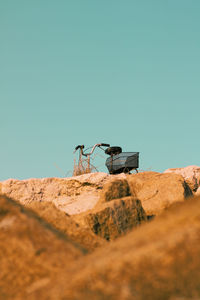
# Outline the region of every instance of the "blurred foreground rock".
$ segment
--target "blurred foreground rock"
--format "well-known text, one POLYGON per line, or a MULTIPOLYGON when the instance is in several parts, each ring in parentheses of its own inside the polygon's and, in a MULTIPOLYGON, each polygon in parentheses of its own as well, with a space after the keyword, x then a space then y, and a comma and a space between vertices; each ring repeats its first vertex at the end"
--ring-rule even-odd
POLYGON ((15 299, 16 295, 22 299, 29 299, 29 294, 46 284, 60 272, 64 263, 69 266, 71 264, 81 256, 87 253, 85 249, 47 222, 32 211, 25 208, 20 204, 6 197, 0 196, 0 299, 15 299), (20 295, 25 292, 28 295, 24 298, 20 295))
POLYGON ((156 299, 172 300, 183 299, 200 299, 200 242, 200 196, 190 200, 192 185, 181 174, 169 173, 144 172, 130 175, 120 174, 115 176, 102 173, 87 174, 71 178, 54 178, 19 180, 10 179, 0 183, 0 192, 13 197, 16 201, 0 195, 0 299, 8 300, 13 299, 19 300, 24 299, 34 300, 89 299, 129 300, 156 299), (145 221, 153 215, 158 216, 150 222, 145 221))
POLYGON ((41 299, 47 299, 51 300, 56 299, 80 300, 85 299, 91 300, 95 299, 114 300, 123 299, 128 300, 159 299, 200 299, 200 219, 200 198, 195 198, 184 203, 180 203, 174 206, 151 222, 139 227, 125 236, 111 243, 103 249, 95 251, 89 256, 82 259, 71 268, 63 268, 55 281, 49 283, 44 287, 30 295, 30 300, 41 299))

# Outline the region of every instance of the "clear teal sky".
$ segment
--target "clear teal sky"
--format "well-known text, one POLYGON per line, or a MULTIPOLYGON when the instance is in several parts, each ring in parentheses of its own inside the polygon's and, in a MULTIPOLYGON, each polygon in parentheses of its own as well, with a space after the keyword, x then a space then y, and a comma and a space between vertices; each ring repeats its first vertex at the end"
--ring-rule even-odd
MULTIPOLYGON (((108 0, 0 0, 0 134, 1 138, 0 151, 0 180, 11 178, 49 177, 62 176, 73 169, 73 149, 78 144, 90 145, 101 142, 122 146, 124 151, 140 151, 140 169, 162 171, 171 167, 181 167, 194 164, 200 166, 200 140, 199 136, 200 90, 200 0, 194 0, 108 0), (55 164, 62 169, 63 173, 56 168, 55 164)), ((107 171, 103 166, 100 171, 107 171)))

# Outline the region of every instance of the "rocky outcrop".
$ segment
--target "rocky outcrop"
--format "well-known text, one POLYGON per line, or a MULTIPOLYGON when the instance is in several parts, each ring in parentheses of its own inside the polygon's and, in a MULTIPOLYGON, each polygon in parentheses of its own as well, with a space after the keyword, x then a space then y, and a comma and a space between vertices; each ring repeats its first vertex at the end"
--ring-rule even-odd
POLYGON ((87 182, 81 182, 77 180, 69 178, 45 178, 39 179, 35 179, 19 180, 10 179, 2 182, 1 185, 1 192, 6 195, 14 199, 19 201, 24 204, 29 203, 33 201, 52 201, 61 197, 74 197, 78 196, 81 192, 87 191, 88 186, 96 186, 91 183, 87 182))
POLYGON ((152 215, 158 215, 164 210, 173 204, 177 202, 184 201, 187 197, 192 196, 192 191, 184 180, 182 176, 173 173, 169 174, 163 174, 155 172, 144 172, 142 173, 134 174, 127 176, 127 179, 130 187, 131 193, 134 197, 140 200, 145 211, 147 215, 151 216, 152 215))
POLYGON ((186 199, 193 194, 187 182, 180 174, 172 172, 163 174, 154 172, 143 172, 143 173, 128 175, 122 174, 115 176, 102 173, 81 175, 74 178, 54 178, 21 180, 8 180, 0 183, 0 192, 13 197, 16 201, 0 196, 0 299, 27 299, 31 300, 42 299, 132 299, 166 299, 199 298, 199 278, 200 261, 199 256, 200 248, 199 243, 200 221, 200 198, 186 199), (151 215, 160 215, 151 222, 145 222, 151 215), (9 287, 12 281, 12 289, 9 287))
POLYGON ((103 245, 102 237, 108 240, 113 239, 123 234, 128 230, 140 223, 140 217, 137 218, 134 210, 136 206, 139 211, 139 206, 133 199, 129 200, 124 205, 124 201, 118 201, 111 203, 106 207, 102 206, 91 212, 97 204, 114 199, 130 196, 130 189, 127 181, 123 178, 127 175, 123 174, 115 177, 102 173, 96 175, 88 174, 79 176, 72 178, 49 178, 39 179, 17 180, 12 179, 2 182, 1 190, 6 195, 33 209, 47 221, 70 236, 73 240, 78 242, 90 251, 98 247, 103 245), (84 218, 78 216, 74 220, 68 216, 78 215, 85 212, 84 218), (102 186, 105 186, 102 193, 102 186), (133 214, 131 220, 131 212, 133 214), (109 183, 112 179, 112 184, 109 183), (77 219, 79 223, 75 222, 77 219), (94 229, 98 227, 98 230, 94 229))
MULTIPOLYGON (((11 179, 0 183, 2 192, 23 204, 27 206, 31 206, 36 208, 36 203, 46 203, 37 207, 37 212, 40 214, 47 211, 48 203, 52 203, 60 210, 69 215, 74 216, 74 219, 80 226, 76 237, 83 245, 92 249, 101 244, 101 241, 94 240, 92 244, 92 232, 110 241, 123 234, 138 224, 146 217, 142 210, 143 207, 148 218, 157 215, 174 203, 181 201, 193 194, 181 175, 173 174, 164 174, 153 172, 144 172, 142 173, 129 175, 121 174, 116 176, 103 173, 87 174, 70 178, 52 178, 21 180, 15 180, 11 179), (91 238, 87 246, 85 242, 87 239, 83 231, 79 237, 80 228, 84 229, 91 238), (142 201, 139 208, 137 200, 142 201), (93 230, 89 235, 89 229, 93 230), (139 215, 143 215, 142 220, 139 215), (137 212, 134 210, 137 206, 137 212)), ((65 215, 65 219, 61 218, 65 224, 69 220, 65 215)), ((51 223, 56 224, 56 219, 51 218, 51 223)), ((54 215, 46 213, 43 217, 48 219, 47 215, 54 215)), ((57 225, 60 230, 59 224, 63 222, 57 222, 57 225)))
POLYGON ((34 202, 52 202, 61 210, 71 215, 80 213, 87 210, 91 209, 95 206, 99 199, 99 195, 102 188, 104 184, 108 181, 113 178, 123 178, 127 176, 124 174, 120 174, 115 177, 114 175, 109 175, 105 173, 92 173, 73 177, 65 178, 51 178, 33 179, 21 180, 9 179, 0 183, 0 192, 13 199, 19 201, 23 204, 26 204, 34 202))
POLYGON ((163 173, 173 173, 182 175, 185 180, 190 187, 194 192, 196 192, 200 185, 200 167, 196 166, 186 166, 188 167, 180 168, 174 168, 168 169, 163 173))
POLYGON ((110 201, 97 206, 96 208, 80 216, 77 216, 77 220, 81 218, 85 223, 94 233, 107 240, 113 240, 129 231, 134 227, 136 227, 146 220, 146 215, 143 209, 139 200, 136 200, 132 197, 126 197, 124 198, 110 201))
POLYGON ((80 227, 77 223, 76 224, 66 211, 71 214, 90 209, 95 205, 98 199, 98 195, 99 191, 95 182, 97 182, 97 177, 100 182, 106 178, 101 173, 97 176, 87 176, 79 176, 80 181, 69 178, 64 179, 60 178, 31 179, 25 180, 12 180, 14 179, 7 180, 1 183, 1 192, 25 205, 25 206, 34 210, 39 215, 48 222, 64 233, 74 241, 79 243, 89 251, 93 251, 95 248, 103 245, 106 242, 97 236, 89 229, 80 227))
POLYGON ((74 179, 68 178, 49 178, 37 179, 17 180, 11 179, 1 182, 1 192, 12 199, 16 200, 25 205, 34 202, 53 202, 59 209, 64 211, 69 214, 73 214, 83 212, 81 211, 87 210, 95 206, 96 202, 98 201, 99 193, 98 185, 89 181, 85 180, 84 181, 81 175, 81 180, 74 179))
MULTIPOLYGON (((200 299, 200 293, 199 289, 200 283, 200 278, 199 274, 200 266, 200 245, 199 241, 200 237, 200 197, 181 203, 165 212, 164 214, 140 227, 125 236, 111 243, 105 249, 98 250, 75 264, 73 268, 64 268, 57 279, 49 283, 40 290, 40 299, 48 299, 53 295, 55 299, 86 299, 91 300, 96 299, 135 300, 148 299, 200 299)), ((38 293, 34 292, 30 300, 34 300, 38 293)))
POLYGON ((112 240, 124 234, 133 228, 137 226, 147 219, 146 215, 141 205, 140 201, 131 196, 130 189, 129 185, 126 179, 122 179, 118 178, 116 179, 113 178, 104 185, 98 201, 94 208, 81 214, 74 216, 74 219, 82 226, 87 228, 88 227, 97 235, 107 240, 112 240))

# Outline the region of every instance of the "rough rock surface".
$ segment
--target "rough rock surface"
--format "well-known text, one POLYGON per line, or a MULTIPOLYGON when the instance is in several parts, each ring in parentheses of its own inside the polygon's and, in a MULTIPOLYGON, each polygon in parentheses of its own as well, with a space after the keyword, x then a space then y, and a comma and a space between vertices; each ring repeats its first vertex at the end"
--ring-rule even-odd
MULTIPOLYGON (((93 193, 92 201, 85 201, 82 209, 86 210, 94 206, 98 198, 98 192, 96 189, 97 186, 93 183, 82 181, 82 182, 74 179, 68 178, 44 178, 42 179, 36 179, 18 180, 10 179, 2 182, 1 190, 3 194, 15 200, 19 201, 23 204, 29 203, 37 201, 47 201, 52 202, 62 208, 64 206, 66 207, 75 201, 79 202, 79 198, 87 199, 87 196, 90 197, 90 193, 93 193)), ((69 208, 69 212, 71 211, 69 208)))
POLYGON ((93 299, 120 299, 124 300, 161 299, 165 300, 190 299, 200 299, 200 242, 200 197, 184 201, 192 192, 182 175, 171 173, 162 174, 154 172, 144 172, 139 174, 129 175, 121 174, 116 176, 103 173, 86 174, 72 178, 55 178, 20 180, 8 180, 0 183, 0 192, 6 193, 22 203, 0 196, 0 299, 8 300, 13 299, 17 300, 26 299, 32 300, 45 299, 51 300, 64 299, 72 300, 93 299), (146 218, 145 211, 150 215, 161 215, 149 222, 144 222, 146 218), (99 245, 103 247, 90 253, 86 249, 92 250, 99 245), (28 210, 25 206, 32 208, 35 212, 28 210), (69 212, 67 214, 57 208, 69 212), (122 236, 113 242, 118 236, 122 236), (105 239, 110 240, 109 244, 105 239))
POLYGON ((118 199, 129 196, 131 195, 130 188, 128 183, 126 179, 113 179, 109 181, 103 186, 102 192, 100 198, 100 202, 106 202, 110 201, 114 199, 118 199))
POLYGON ((76 216, 76 221, 77 219, 80 223, 80 219, 96 234, 108 240, 112 240, 124 234, 129 231, 134 227, 136 227, 144 221, 146 221, 146 215, 143 209, 139 200, 136 200, 132 197, 125 197, 125 198, 113 200, 99 205, 94 209, 82 214, 83 215, 76 216))
POLYGON ((200 167, 196 166, 192 165, 194 166, 189 166, 182 168, 174 168, 168 169, 163 173, 173 173, 182 175, 183 177, 186 181, 190 187, 194 192, 197 190, 200 185, 200 167))
POLYGON ((74 299, 78 300, 87 299, 122 300, 165 299, 177 300, 180 299, 200 299, 200 219, 200 198, 186 201, 171 208, 162 215, 147 223, 121 238, 111 243, 105 248, 94 252, 80 261, 71 268, 63 268, 55 282, 50 282, 37 293, 35 291, 29 300, 42 299, 66 299, 70 300, 74 299))
POLYGON ((71 215, 76 214, 89 210, 95 206, 99 199, 99 194, 102 187, 104 183, 114 178, 126 178, 126 174, 120 174, 116 176, 105 173, 93 173, 73 177, 65 178, 54 178, 32 179, 20 180, 10 179, 0 182, 0 192, 13 199, 19 201, 23 204, 27 204, 32 202, 39 201, 39 202, 46 201, 52 202, 60 209, 71 215))
POLYGON ((184 180, 182 176, 174 173, 168 174, 163 174, 155 172, 144 172, 142 173, 134 174, 127 176, 127 179, 130 187, 131 193, 134 197, 140 200, 145 211, 147 215, 157 215, 161 213, 165 209, 172 205, 172 204, 180 201, 184 201, 187 197, 192 196, 192 192, 187 184, 184 180))
MULTIPOLYGON (((49 178, 39 179, 17 180, 12 179, 1 182, 1 189, 4 194, 26 205, 35 205, 35 203, 50 202, 54 204, 59 209, 70 215, 75 216, 75 220, 80 226, 87 227, 87 226, 95 232, 107 239, 112 239, 117 237, 117 231, 120 236, 133 226, 128 215, 130 216, 131 206, 129 201, 122 208, 122 200, 117 206, 112 203, 107 206, 111 207, 104 208, 103 204, 114 199, 118 199, 132 195, 134 201, 138 199, 140 200, 145 211, 148 216, 158 215, 165 209, 175 202, 184 200, 187 196, 191 195, 191 191, 181 175, 173 174, 162 174, 154 172, 143 172, 143 173, 128 175, 123 174, 115 175, 109 175, 105 173, 99 173, 87 174, 69 178, 49 178), (99 226, 96 224, 101 224, 101 230, 93 230, 99 226), (107 220, 104 224, 99 220, 103 218, 107 220), (124 222, 129 222, 131 225, 126 227, 124 222), (120 218, 120 222, 116 223, 116 218, 120 218), (104 233, 108 230, 109 234, 104 233), (121 228, 119 224, 123 225, 121 228)), ((96 245, 101 244, 99 240, 96 245)), ((89 229, 85 228, 86 232, 89 229)))

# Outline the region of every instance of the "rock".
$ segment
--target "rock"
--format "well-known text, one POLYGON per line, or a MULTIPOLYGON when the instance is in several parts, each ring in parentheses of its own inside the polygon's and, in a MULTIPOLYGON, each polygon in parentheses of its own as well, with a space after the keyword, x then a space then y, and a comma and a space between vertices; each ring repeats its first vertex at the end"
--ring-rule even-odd
POLYGON ((46 285, 50 280, 54 276, 61 270, 64 264, 69 265, 88 252, 82 247, 53 226, 42 219, 34 212, 24 207, 20 204, 6 197, 0 196, 0 280, 1 284, 0 293, 0 299, 18 299, 29 299, 29 291, 34 291, 42 284, 46 285), (26 297, 21 297, 21 292, 28 290, 26 297))
POLYGON ((70 179, 77 180, 81 182, 85 182, 89 183, 96 184, 99 186, 103 186, 106 182, 111 180, 114 179, 126 179, 126 174, 122 173, 115 175, 111 175, 107 173, 101 172, 96 172, 94 173, 90 173, 82 175, 76 176, 74 176, 70 178, 67 179, 70 179))
POLYGON ((90 182, 84 181, 82 176, 82 181, 77 180, 69 178, 49 178, 37 179, 17 180, 11 179, 1 182, 1 190, 3 194, 16 200, 25 205, 34 202, 53 202, 59 209, 64 211, 69 214, 75 214, 90 209, 95 206, 99 198, 99 192, 100 190, 98 185, 90 182), (90 201, 87 200, 87 197, 90 197, 90 201))
POLYGON ((49 202, 31 202, 25 206, 28 207, 35 211, 35 212, 47 222, 52 225, 57 229, 64 233, 66 237, 79 244, 90 252, 98 247, 106 245, 104 240, 93 233, 90 229, 81 227, 74 221, 70 215, 68 215, 64 212, 59 210, 53 203, 49 202))
POLYGON ((173 173, 169 174, 162 174, 155 172, 142 172, 144 173, 133 174, 126 177, 130 186, 131 194, 136 198, 140 200, 145 211, 148 216, 161 214, 160 213, 174 203, 184 201, 187 197, 192 196, 192 192, 184 180, 182 176, 173 173))
POLYGON ((200 187, 199 187, 194 194, 196 196, 200 196, 200 187))
POLYGON ((196 191, 200 185, 200 167, 196 166, 186 166, 188 167, 180 168, 174 168, 168 169, 163 173, 173 173, 182 175, 185 180, 189 186, 190 186, 191 190, 196 191))
POLYGON ((24 204, 29 203, 33 201, 53 201, 54 199, 58 199, 65 196, 67 197, 76 196, 78 195, 89 187, 94 185, 89 183, 81 183, 80 181, 68 178, 43 178, 41 179, 37 179, 17 180, 11 179, 1 182, 2 188, 1 186, 2 193, 13 198, 14 199, 19 201, 24 204))
POLYGON ((91 173, 67 178, 50 178, 34 179, 20 180, 10 179, 0 182, 0 192, 13 199, 19 201, 23 204, 26 204, 34 202, 53 202, 57 208, 71 215, 80 213, 87 210, 91 209, 95 206, 99 199, 100 192, 104 184, 108 181, 114 178, 117 179, 126 178, 126 174, 120 174, 116 176, 105 173, 91 173))
POLYGON ((106 202, 110 201, 114 199, 118 199, 132 195, 131 194, 129 185, 126 179, 115 179, 106 183, 103 187, 102 193, 100 199, 101 197, 101 202, 106 202))
POLYGON ((146 172, 137 174, 127 175, 89 174, 78 176, 74 178, 55 178, 20 180, 8 180, 0 183, 0 192, 6 193, 13 196, 19 202, 0 196, 0 299, 27 299, 31 300, 42 299, 122 299, 126 300, 137 299, 191 299, 199 297, 200 276, 200 243, 200 197, 184 200, 193 194, 187 183, 181 175, 172 172, 163 174, 154 172, 146 172), (145 222, 147 219, 146 212, 148 217, 155 215, 160 215, 150 222, 145 222), (103 246, 93 251, 98 246, 103 246))
MULTIPOLYGON (((106 248, 97 250, 87 257, 82 258, 71 268, 64 268, 57 278, 48 283, 47 287, 43 287, 40 292, 40 299, 51 299, 52 294, 55 299, 66 299, 70 300, 75 299, 86 299, 91 300, 96 299, 135 300, 148 299, 199 299, 200 291, 200 242, 200 198, 195 198, 176 205, 152 221, 142 225, 125 236, 110 243, 106 248)), ((30 300, 36 299, 38 293, 34 292, 31 296, 30 300)))
POLYGON ((84 182, 100 185, 103 185, 108 179, 110 175, 108 173, 100 172, 96 172, 92 173, 89 173, 76 176, 71 177, 70 179, 85 183, 84 182))
POLYGON ((107 240, 111 240, 115 239, 120 236, 123 235, 134 227, 137 227, 141 222, 146 221, 146 215, 141 205, 140 201, 135 199, 132 197, 127 197, 115 200, 104 203, 97 205, 94 209, 82 214, 82 215, 75 216, 75 220, 79 222, 80 224, 84 224, 88 226, 94 233, 107 240))

